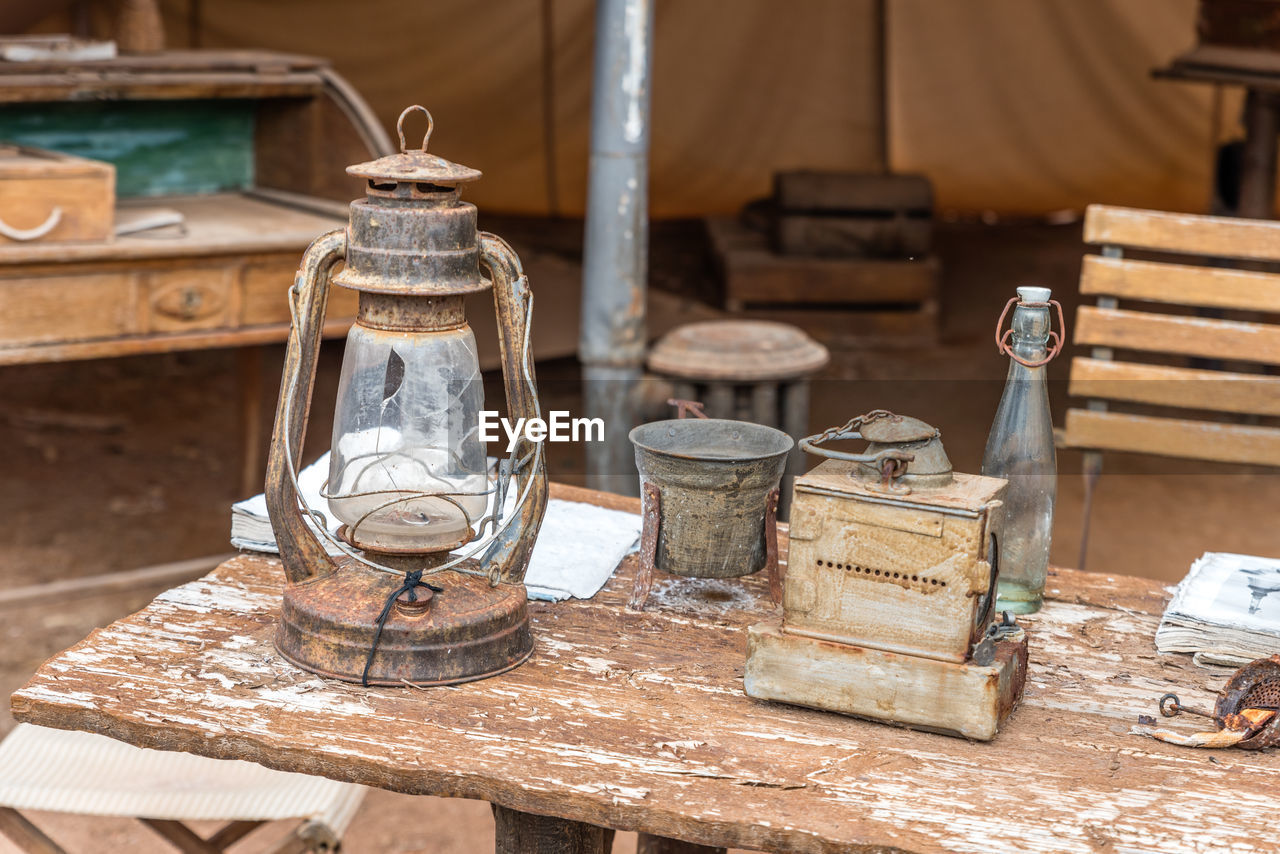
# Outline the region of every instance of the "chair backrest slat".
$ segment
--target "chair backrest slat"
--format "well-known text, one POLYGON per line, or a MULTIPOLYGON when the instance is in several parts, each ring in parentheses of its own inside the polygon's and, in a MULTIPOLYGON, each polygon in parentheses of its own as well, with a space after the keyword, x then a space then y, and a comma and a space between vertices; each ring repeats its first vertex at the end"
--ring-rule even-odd
POLYGON ((1102 254, 1085 257, 1080 284, 1081 295, 1097 297, 1097 305, 1079 307, 1074 326, 1074 343, 1093 348, 1091 356, 1072 359, 1069 393, 1088 402, 1088 408, 1069 408, 1061 436, 1064 445, 1091 451, 1121 451, 1232 463, 1280 466, 1280 427, 1240 422, 1239 416, 1280 417, 1280 377, 1269 369, 1280 365, 1280 324, 1265 322, 1267 314, 1280 314, 1280 274, 1208 265, 1204 258, 1256 262, 1280 262, 1280 222, 1202 216, 1095 205, 1086 212, 1084 241, 1101 246, 1102 254), (1164 306, 1195 308, 1202 315, 1224 310, 1250 312, 1249 321, 1186 314, 1186 309, 1165 310, 1164 306), (1181 262, 1140 260, 1125 256, 1131 250, 1188 256, 1181 262), (1177 364, 1190 358, 1214 360, 1194 367, 1177 364), (1258 366, 1258 374, 1237 366, 1240 362, 1258 366), (1154 407, 1139 414, 1132 407, 1154 407))
POLYGON ((1070 408, 1067 413, 1065 432, 1067 446, 1089 449, 1106 449, 1190 459, 1211 460, 1232 463, 1280 466, 1280 429, 1268 427, 1153 417, 1070 408))
POLYGON ((1229 464, 1280 467, 1280 427, 1259 423, 1258 418, 1280 418, 1280 332, 1272 316, 1280 310, 1280 244, 1280 222, 1192 215, 1094 205, 1086 210, 1084 240, 1099 247, 1101 254, 1085 256, 1080 283, 1080 295, 1096 297, 1096 305, 1078 307, 1074 328, 1074 343, 1092 348, 1090 356, 1072 359, 1069 394, 1087 400, 1087 408, 1069 407, 1059 439, 1063 446, 1084 450, 1084 520, 1079 565, 1084 566, 1088 545, 1089 511, 1107 450, 1229 464), (1133 258, 1132 252, 1159 254, 1160 261, 1133 258), (1241 312, 1247 320, 1224 320, 1223 311, 1241 312), (1189 367, 1191 358, 1210 360, 1189 367))
POLYGON ((1280 416, 1280 376, 1197 369, 1076 357, 1072 362, 1068 394, 1079 397, 1229 413, 1280 416))
POLYGON ((1079 291, 1086 295, 1102 295, 1146 301, 1191 306, 1280 313, 1280 274, 1112 258, 1089 254, 1084 260, 1079 291))
POLYGON ((1248 260, 1280 261, 1280 222, 1174 213, 1091 204, 1085 213, 1084 242, 1163 252, 1248 260))
POLYGON ((1076 318, 1074 339, 1077 344, 1104 347, 1280 365, 1280 325, 1167 315, 1147 312, 1080 306, 1076 318))

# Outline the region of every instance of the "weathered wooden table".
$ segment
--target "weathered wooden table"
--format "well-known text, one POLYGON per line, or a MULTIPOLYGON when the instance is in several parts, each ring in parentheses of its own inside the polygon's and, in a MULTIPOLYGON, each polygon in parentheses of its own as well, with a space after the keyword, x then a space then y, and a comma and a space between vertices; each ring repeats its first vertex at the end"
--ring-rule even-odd
MULTIPOLYGON (((315 678, 283 662, 271 644, 283 577, 277 560, 241 555, 206 577, 164 593, 148 608, 103 630, 46 663, 12 701, 17 719, 102 733, 139 745, 250 761, 404 792, 486 799, 496 805, 499 851, 603 851, 609 828, 634 829, 700 844, 793 852, 873 851, 984 852, 1275 851, 1280 834, 1280 757, 1240 751, 1198 751, 1166 745, 1128 733, 1138 713, 1154 713, 1158 696, 1176 687, 1185 702, 1205 705, 1217 683, 1183 657, 1157 657, 1151 642, 1166 596, 1154 581, 1059 570, 1050 580, 1051 602, 1031 619, 1031 664, 1025 700, 993 743, 975 743, 754 700, 742 694, 746 626, 771 613, 762 579, 715 581, 658 580, 646 614, 627 611, 634 557, 594 600, 532 605, 538 649, 528 663, 502 676, 449 689, 366 689, 315 678)), ((560 496, 634 508, 632 500, 559 488, 560 496)))

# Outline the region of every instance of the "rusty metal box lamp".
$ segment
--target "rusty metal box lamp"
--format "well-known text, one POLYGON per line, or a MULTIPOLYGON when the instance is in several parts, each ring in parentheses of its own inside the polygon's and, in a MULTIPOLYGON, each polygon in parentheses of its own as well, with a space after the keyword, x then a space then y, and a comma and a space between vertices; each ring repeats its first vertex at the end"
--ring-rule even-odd
POLYGON ((541 444, 523 439, 491 478, 477 426, 484 395, 474 336, 465 319, 464 296, 493 288, 508 409, 512 418, 537 418, 540 412, 529 349, 532 295, 516 254, 500 238, 476 231, 476 206, 459 200, 460 184, 478 179, 481 173, 440 158, 405 146, 403 124, 413 106, 400 117, 401 152, 346 170, 367 180, 367 197, 352 203, 349 227, 317 238, 305 254, 290 296, 293 319, 268 466, 266 498, 287 578, 276 648, 287 660, 322 676, 377 685, 434 685, 468 681, 503 672, 526 660, 534 649, 523 580, 548 498, 541 444), (317 513, 299 504, 297 471, 314 380, 331 271, 345 260, 333 283, 359 292, 358 317, 348 336, 338 391, 329 478, 324 491, 330 509, 344 524, 335 537, 306 518, 317 513), (471 546, 488 529, 492 540, 471 546))
POLYGON ((751 697, 796 704, 987 741, 1021 696, 1027 663, 1026 633, 1010 621, 993 623, 1005 479, 954 473, 937 430, 919 420, 878 410, 800 442, 803 450, 829 458, 795 482, 787 569, 783 581, 783 617, 749 628, 745 689, 751 697), (819 447, 828 441, 861 438, 871 443, 862 454, 850 454, 819 447))

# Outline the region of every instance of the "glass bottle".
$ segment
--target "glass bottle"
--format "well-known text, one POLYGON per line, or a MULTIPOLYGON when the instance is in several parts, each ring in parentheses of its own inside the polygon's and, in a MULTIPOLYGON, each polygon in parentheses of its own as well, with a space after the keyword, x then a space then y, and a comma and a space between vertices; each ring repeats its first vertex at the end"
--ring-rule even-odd
MULTIPOLYGON (((1051 289, 1039 287, 1019 287, 1010 330, 1001 340, 1001 351, 1011 356, 1006 385, 989 434, 981 469, 983 475, 1006 478, 1009 482, 1004 501, 1003 541, 998 540, 999 562, 997 609, 1023 615, 1040 610, 1047 573, 1056 490, 1056 459, 1045 366, 1052 357, 1048 347, 1051 331, 1051 289)), ((1061 345, 1060 333, 1052 333, 1056 340, 1053 356, 1061 345)))

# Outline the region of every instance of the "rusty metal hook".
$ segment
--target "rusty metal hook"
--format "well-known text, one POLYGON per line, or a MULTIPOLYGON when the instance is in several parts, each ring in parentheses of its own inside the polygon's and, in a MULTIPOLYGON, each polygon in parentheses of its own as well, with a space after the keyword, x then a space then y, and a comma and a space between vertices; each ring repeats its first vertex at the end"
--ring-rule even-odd
POLYGON ((1192 707, 1188 707, 1182 704, 1175 693, 1167 693, 1160 698, 1159 707, 1161 714, 1166 717, 1173 717, 1181 713, 1186 713, 1214 719, 1214 713, 1192 707))
POLYGON ((1020 297, 1015 296, 1007 302, 997 322, 995 337, 998 351, 1014 360, 1025 367, 1031 368, 1044 366, 1058 356, 1064 345, 1064 336, 1057 331, 1050 329, 1049 334, 1052 344, 1044 358, 1035 362, 1026 360, 1016 354, 1008 342, 1013 333, 1012 328, 1004 331, 1004 323, 1010 309, 1017 304, 1035 307, 1044 306, 1056 307, 1059 329, 1065 331, 1065 323, 1062 306, 1057 300, 1050 299, 1046 302, 1023 301, 1020 297))
POLYGON ((408 152, 404 129, 404 123, 409 114, 415 110, 420 111, 427 117, 427 128, 420 147, 418 151, 426 151, 429 138, 433 130, 434 124, 432 116, 424 106, 414 104, 404 109, 399 117, 396 126, 401 152, 408 152))
POLYGON ((880 459, 881 489, 888 490, 893 488, 897 479, 901 477, 907 472, 909 461, 900 457, 890 456, 885 456, 880 459))

